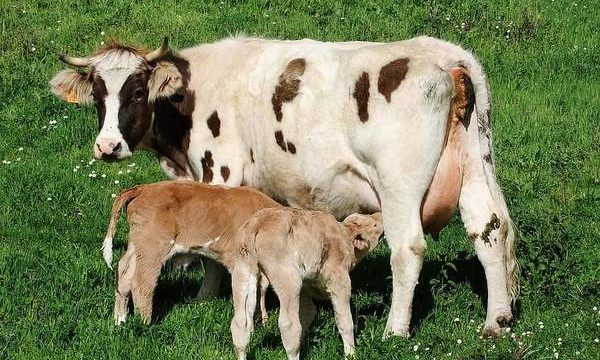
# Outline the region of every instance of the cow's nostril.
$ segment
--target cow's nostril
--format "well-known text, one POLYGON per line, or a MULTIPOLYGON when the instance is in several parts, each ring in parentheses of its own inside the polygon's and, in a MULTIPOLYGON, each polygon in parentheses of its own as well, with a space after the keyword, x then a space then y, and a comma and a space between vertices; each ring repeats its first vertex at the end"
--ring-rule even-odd
POLYGON ((121 150, 122 146, 121 142, 120 142, 113 148, 113 152, 119 152, 117 151, 121 150))

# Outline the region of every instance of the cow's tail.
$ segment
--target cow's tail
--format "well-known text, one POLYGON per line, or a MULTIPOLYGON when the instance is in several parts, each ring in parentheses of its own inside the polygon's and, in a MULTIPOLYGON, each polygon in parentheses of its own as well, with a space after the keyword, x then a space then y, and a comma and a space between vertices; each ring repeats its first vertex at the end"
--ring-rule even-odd
POLYGON ((103 242, 102 249, 103 257, 108 267, 112 269, 112 256, 113 238, 116 231, 117 223, 122 207, 139 195, 142 186, 137 186, 121 192, 115 199, 112 206, 111 215, 105 238, 103 242))
POLYGON ((505 236, 504 243, 505 257, 504 261, 507 279, 507 287, 508 293, 514 303, 519 294, 519 278, 520 270, 516 255, 516 235, 515 228, 510 216, 506 202, 497 180, 496 175, 495 163, 492 144, 492 139, 490 119, 491 109, 488 82, 481 66, 470 53, 464 65, 469 71, 473 85, 475 94, 475 107, 471 115, 470 123, 477 126, 479 145, 479 151, 488 186, 490 190, 492 198, 496 204, 499 215, 505 225, 501 229, 505 236))

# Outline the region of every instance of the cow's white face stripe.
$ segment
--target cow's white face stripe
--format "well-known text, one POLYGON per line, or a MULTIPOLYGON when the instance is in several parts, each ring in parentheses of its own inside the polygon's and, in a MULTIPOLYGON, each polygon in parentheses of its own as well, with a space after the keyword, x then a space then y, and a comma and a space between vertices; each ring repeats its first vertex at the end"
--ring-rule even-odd
POLYGON ((92 64, 98 76, 103 79, 107 92, 106 96, 104 99, 105 113, 103 125, 96 139, 96 143, 95 152, 98 157, 102 155, 100 149, 105 143, 121 143, 121 149, 118 157, 123 158, 131 155, 131 150, 119 128, 119 111, 121 104, 119 96, 121 89, 127 78, 138 70, 143 61, 141 57, 128 52, 109 52, 97 58, 92 59, 92 64))

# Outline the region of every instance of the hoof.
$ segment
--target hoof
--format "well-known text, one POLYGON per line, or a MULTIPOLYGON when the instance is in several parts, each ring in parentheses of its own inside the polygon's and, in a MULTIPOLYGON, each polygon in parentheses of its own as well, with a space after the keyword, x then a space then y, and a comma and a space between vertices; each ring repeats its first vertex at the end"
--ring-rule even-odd
POLYGON ((393 337, 399 337, 405 339, 409 339, 410 337, 410 333, 407 328, 405 331, 404 329, 400 330, 396 330, 386 329, 384 332, 383 336, 383 340, 385 340, 389 339, 393 337))
POLYGON ((496 324, 492 326, 486 326, 481 333, 481 336, 485 339, 490 339, 499 337, 502 332, 502 329, 496 324))
POLYGON ((506 315, 501 315, 496 318, 496 321, 498 325, 502 328, 509 326, 512 321, 512 315, 510 314, 504 314, 506 315))

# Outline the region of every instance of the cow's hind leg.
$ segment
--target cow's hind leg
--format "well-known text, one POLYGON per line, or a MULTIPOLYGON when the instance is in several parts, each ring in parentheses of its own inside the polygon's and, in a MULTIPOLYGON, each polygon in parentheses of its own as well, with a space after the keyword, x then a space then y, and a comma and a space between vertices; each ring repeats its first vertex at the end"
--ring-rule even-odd
POLYGON ((484 177, 474 178, 465 178, 462 189, 459 203, 462 218, 469 237, 473 240, 475 250, 485 272, 487 283, 487 314, 483 335, 488 336, 496 336, 500 334, 501 328, 507 325, 512 319, 510 290, 512 285, 510 281, 516 281, 510 277, 516 278, 514 274, 509 272, 508 264, 516 264, 513 251, 514 231, 503 200, 495 199, 484 177))
POLYGON ((377 189, 380 196, 386 238, 391 250, 391 266, 393 278, 393 291, 391 308, 384 335, 396 335, 408 338, 414 292, 421 270, 426 247, 420 213, 421 204, 425 193, 431 181, 443 147, 447 124, 447 119, 453 87, 450 76, 438 68, 421 68, 418 62, 413 64, 415 77, 411 79, 407 78, 397 91, 396 100, 392 100, 392 104, 383 108, 386 112, 381 117, 382 124, 373 128, 371 144, 380 144, 372 148, 375 167, 377 174, 377 189))

